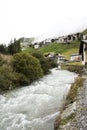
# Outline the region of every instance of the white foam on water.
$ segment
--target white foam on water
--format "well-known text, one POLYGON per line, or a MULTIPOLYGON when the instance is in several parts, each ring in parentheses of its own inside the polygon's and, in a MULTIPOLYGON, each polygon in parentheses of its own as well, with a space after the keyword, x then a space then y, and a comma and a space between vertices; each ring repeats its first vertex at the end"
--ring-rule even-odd
POLYGON ((71 82, 72 84, 77 76, 75 73, 72 73, 65 70, 59 70, 53 69, 51 74, 46 76, 39 81, 32 84, 32 85, 17 89, 9 92, 3 95, 4 96, 0 95, 0 130, 53 130, 54 125, 54 121, 56 117, 59 113, 59 109, 61 106, 65 97, 68 92, 70 88, 71 82))

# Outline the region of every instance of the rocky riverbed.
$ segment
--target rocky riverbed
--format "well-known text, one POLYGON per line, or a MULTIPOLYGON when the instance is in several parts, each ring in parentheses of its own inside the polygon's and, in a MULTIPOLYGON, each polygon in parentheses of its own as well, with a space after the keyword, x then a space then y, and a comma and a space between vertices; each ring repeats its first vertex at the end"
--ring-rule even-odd
POLYGON ((84 82, 83 87, 79 88, 75 101, 71 104, 69 104, 67 108, 63 111, 61 115, 61 119, 60 118, 59 116, 59 119, 56 120, 60 120, 61 120, 61 125, 60 123, 59 127, 58 129, 55 125, 55 130, 87 130, 87 77, 84 82))

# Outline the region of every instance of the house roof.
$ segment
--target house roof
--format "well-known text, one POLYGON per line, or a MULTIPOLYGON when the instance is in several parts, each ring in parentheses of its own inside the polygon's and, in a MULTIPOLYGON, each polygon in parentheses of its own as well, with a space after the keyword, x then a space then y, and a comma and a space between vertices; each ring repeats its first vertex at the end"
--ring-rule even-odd
POLYGON ((87 40, 82 40, 82 42, 87 44, 87 40))
POLYGON ((76 54, 71 54, 71 56, 78 56, 80 54, 78 53, 74 53, 76 54))

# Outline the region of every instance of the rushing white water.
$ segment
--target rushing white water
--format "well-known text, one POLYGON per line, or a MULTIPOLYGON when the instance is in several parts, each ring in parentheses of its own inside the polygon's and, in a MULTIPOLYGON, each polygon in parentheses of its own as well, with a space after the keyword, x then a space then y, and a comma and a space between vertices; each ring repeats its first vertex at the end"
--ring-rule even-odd
POLYGON ((71 83, 73 83, 75 78, 77 75, 73 73, 63 70, 59 70, 53 69, 52 72, 52 74, 46 76, 39 81, 32 84, 32 85, 14 90, 3 95, 4 96, 0 95, 0 130, 53 130, 54 128, 54 121, 59 112, 59 108, 60 108, 67 93, 70 87, 71 83))

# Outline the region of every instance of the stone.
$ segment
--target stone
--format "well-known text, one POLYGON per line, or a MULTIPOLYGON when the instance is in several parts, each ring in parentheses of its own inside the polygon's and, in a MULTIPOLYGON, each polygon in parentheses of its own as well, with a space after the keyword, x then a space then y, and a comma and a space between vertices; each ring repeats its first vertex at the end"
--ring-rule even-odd
POLYGON ((75 113, 76 107, 76 102, 73 103, 68 106, 68 108, 66 108, 63 112, 61 116, 61 119, 65 119, 66 118, 72 114, 75 113))

